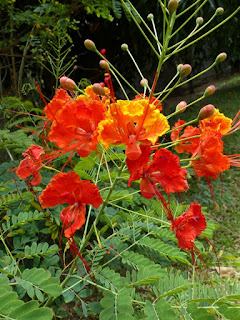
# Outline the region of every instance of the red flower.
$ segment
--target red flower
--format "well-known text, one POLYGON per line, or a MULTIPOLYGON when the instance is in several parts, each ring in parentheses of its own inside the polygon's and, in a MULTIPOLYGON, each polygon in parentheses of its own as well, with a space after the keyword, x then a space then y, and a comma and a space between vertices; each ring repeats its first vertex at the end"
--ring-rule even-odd
POLYGON ((148 164, 150 158, 151 150, 149 146, 145 145, 140 146, 142 152, 140 157, 136 160, 131 160, 127 159, 126 161, 130 175, 128 186, 130 186, 132 181, 142 179, 140 186, 142 196, 146 198, 152 198, 156 193, 155 184, 158 183, 160 184, 166 193, 170 193, 179 192, 187 190, 188 186, 186 179, 187 171, 180 166, 179 161, 179 157, 175 155, 170 151, 166 149, 159 149, 153 156, 153 160, 148 164))
POLYGON ((44 109, 45 113, 47 118, 52 122, 55 118, 56 113, 64 106, 68 103, 69 103, 71 102, 71 98, 65 89, 59 89, 56 91, 56 95, 53 98, 47 105, 44 109))
POLYGON ((181 153, 185 152, 185 151, 189 153, 194 153, 198 146, 199 145, 200 137, 194 138, 192 138, 193 136, 200 135, 200 130, 197 128, 192 126, 188 126, 184 129, 184 133, 180 136, 180 133, 183 128, 183 127, 178 128, 178 127, 183 125, 187 122, 179 119, 178 121, 173 128, 174 129, 171 134, 171 140, 174 141, 183 139, 187 139, 183 141, 176 142, 175 148, 176 152, 181 153))
POLYGON ((205 216, 201 213, 201 207, 198 203, 192 202, 188 211, 182 214, 176 219, 172 221, 172 225, 170 229, 174 230, 176 237, 178 240, 178 244, 180 248, 187 250, 192 250, 194 246, 194 242, 197 236, 202 234, 201 233, 207 228, 205 216))
POLYGON ((41 155, 45 153, 42 147, 41 147, 37 145, 30 145, 30 147, 23 154, 24 158, 20 163, 16 171, 17 176, 21 179, 25 179, 31 175, 33 176, 33 181, 32 179, 31 184, 35 186, 40 184, 42 178, 40 172, 39 172, 42 167, 42 162, 41 155))
POLYGON ((41 203, 44 208, 53 207, 59 204, 66 203, 70 205, 64 209, 61 213, 60 218, 64 225, 65 229, 65 235, 68 239, 72 238, 74 233, 79 229, 80 229, 85 222, 86 205, 89 204, 93 205, 97 209, 103 201, 99 192, 98 187, 87 180, 84 181, 80 180, 79 176, 74 172, 69 172, 67 173, 60 173, 56 175, 52 178, 50 183, 42 193, 39 198, 41 203))

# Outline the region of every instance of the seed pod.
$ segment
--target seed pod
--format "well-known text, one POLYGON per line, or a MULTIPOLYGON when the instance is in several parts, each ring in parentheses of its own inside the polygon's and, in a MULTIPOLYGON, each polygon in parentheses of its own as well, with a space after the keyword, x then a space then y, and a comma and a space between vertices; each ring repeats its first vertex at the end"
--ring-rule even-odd
POLYGON ((86 49, 93 51, 96 51, 96 47, 95 44, 92 40, 86 39, 84 42, 84 47, 85 45, 86 49))
POLYGON ((210 104, 205 106, 200 110, 198 117, 200 121, 201 120, 211 117, 215 112, 215 107, 213 105, 210 104))
POLYGON ((181 101, 176 107, 176 111, 180 112, 178 113, 182 113, 186 110, 187 102, 186 101, 181 101))

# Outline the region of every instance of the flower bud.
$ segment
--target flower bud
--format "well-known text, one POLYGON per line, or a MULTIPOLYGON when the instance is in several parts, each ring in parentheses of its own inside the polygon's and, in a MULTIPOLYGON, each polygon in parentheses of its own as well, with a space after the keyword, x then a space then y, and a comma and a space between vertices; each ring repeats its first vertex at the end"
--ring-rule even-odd
POLYGON ((227 56, 228 55, 224 52, 221 53, 217 56, 215 61, 216 63, 220 63, 226 60, 227 56))
POLYGON ((215 12, 217 16, 218 15, 222 15, 224 12, 224 8, 220 7, 218 7, 215 12))
POLYGON ((171 14, 175 12, 177 10, 178 6, 178 0, 170 0, 168 3, 168 9, 171 14))
POLYGON ((181 69, 180 74, 180 76, 183 77, 181 78, 186 77, 191 73, 192 69, 191 65, 187 64, 184 64, 181 69))
POLYGON ((150 22, 151 21, 154 19, 154 16, 151 12, 150 14, 148 14, 147 18, 150 22))
POLYGON ((186 101, 181 101, 176 107, 176 111, 180 112, 178 113, 182 113, 186 110, 187 102, 186 101))
POLYGON ((105 60, 101 60, 99 63, 100 67, 103 69, 107 70, 108 66, 107 62, 105 60))
POLYGON ((103 96, 105 95, 105 91, 104 87, 102 87, 100 83, 95 83, 92 85, 92 89, 94 93, 98 95, 103 96))
POLYGON ((121 45, 121 49, 124 51, 128 51, 128 45, 125 43, 121 45))
POLYGON ((100 85, 104 88, 105 87, 105 83, 104 82, 100 82, 100 85))
POLYGON ((86 39, 84 42, 84 47, 85 45, 86 49, 93 51, 96 51, 96 47, 95 44, 92 40, 86 39))
POLYGON ((215 112, 215 107, 213 105, 210 104, 205 106, 200 110, 198 117, 200 121, 201 120, 211 117, 215 112))
POLYGON ((196 24, 198 25, 202 25, 204 21, 205 20, 201 17, 198 17, 196 20, 196 24))
POLYGON ((179 64, 177 67, 177 71, 180 73, 182 69, 183 65, 184 64, 179 64))
POLYGON ((140 81, 140 85, 143 87, 146 87, 148 84, 148 80, 145 78, 144 78, 140 81))
POLYGON ((78 88, 75 82, 71 79, 65 76, 64 76, 60 78, 60 85, 61 85, 63 89, 71 91, 77 91, 78 89, 78 88))
POLYGON ((213 85, 211 85, 207 87, 204 93, 205 98, 206 97, 211 95, 214 94, 215 90, 215 86, 213 85))

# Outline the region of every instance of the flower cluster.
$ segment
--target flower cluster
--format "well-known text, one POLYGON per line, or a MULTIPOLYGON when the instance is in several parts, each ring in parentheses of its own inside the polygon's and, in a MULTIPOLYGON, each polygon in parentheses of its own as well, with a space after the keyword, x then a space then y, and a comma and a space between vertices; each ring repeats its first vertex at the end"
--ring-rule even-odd
MULTIPOLYGON (((55 149, 44 150, 41 146, 33 145, 23 154, 24 158, 21 162, 16 172, 20 179, 24 179, 32 175, 31 185, 37 185, 41 183, 40 169, 45 168, 52 168, 45 165, 60 155, 69 153, 71 158, 75 152, 79 157, 88 157, 92 151, 96 151, 100 156, 101 152, 100 144, 106 150, 113 146, 125 145, 126 164, 129 172, 128 188, 135 181, 140 180, 140 190, 143 197, 149 199, 156 197, 163 207, 165 213, 178 240, 179 247, 186 250, 193 250, 195 239, 206 229, 206 221, 199 204, 191 202, 189 210, 175 219, 163 194, 179 193, 188 190, 187 173, 186 168, 192 167, 196 176, 216 179, 222 172, 229 169, 230 165, 238 165, 238 155, 226 156, 223 152, 223 142, 222 137, 231 133, 240 127, 238 116, 233 120, 226 117, 211 105, 205 107, 200 111, 198 119, 198 127, 191 126, 180 118, 171 130, 167 118, 162 112, 162 106, 161 101, 154 97, 152 91, 149 98, 144 94, 136 96, 133 100, 116 100, 109 77, 107 81, 108 88, 101 84, 95 84, 86 88, 81 94, 77 95, 78 89, 75 82, 64 76, 60 81, 63 88, 57 90, 52 100, 45 106, 44 111, 46 119, 45 126, 47 130, 47 140, 53 144, 55 149), (181 160, 176 154, 168 149, 175 146, 175 151, 180 154, 189 154, 188 165, 181 167, 181 160), (171 132, 171 142, 159 144, 159 138, 171 132)), ((81 180, 75 172, 71 171, 66 173, 60 172, 55 175, 39 197, 43 209, 66 203, 68 206, 61 211, 60 218, 63 224, 65 237, 73 242, 73 235, 85 224, 86 205, 90 204, 97 209, 104 202, 99 191, 98 186, 87 180, 81 180)), ((187 104, 182 102, 177 107, 177 113, 183 112, 187 104)))

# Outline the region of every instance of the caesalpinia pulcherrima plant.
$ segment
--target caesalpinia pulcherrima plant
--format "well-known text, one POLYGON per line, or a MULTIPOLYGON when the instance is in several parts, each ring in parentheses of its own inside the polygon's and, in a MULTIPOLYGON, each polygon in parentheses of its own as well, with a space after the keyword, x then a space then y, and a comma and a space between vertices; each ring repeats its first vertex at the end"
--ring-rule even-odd
MULTIPOLYGON (((152 24, 152 28, 144 21, 130 2, 121 1, 123 6, 129 13, 141 31, 157 57, 158 65, 152 84, 144 77, 126 44, 122 44, 122 50, 128 54, 139 72, 142 92, 138 92, 107 59, 106 49, 99 51, 92 40, 84 40, 85 47, 101 57, 100 65, 106 72, 104 82, 96 83, 81 91, 73 80, 65 76, 60 78, 60 85, 51 101, 45 105, 44 110, 42 138, 44 142, 43 146, 31 145, 24 154, 24 158, 16 169, 16 173, 20 179, 31 178, 31 186, 41 185, 41 170, 49 170, 57 172, 39 196, 39 203, 44 210, 64 204, 58 211, 63 228, 58 240, 66 239, 66 247, 59 248, 65 253, 66 248, 70 248, 75 260, 62 283, 63 289, 78 268, 76 262, 81 259, 87 272, 85 276, 90 284, 95 285, 94 280, 96 276, 86 256, 87 247, 91 245, 95 233, 100 249, 102 240, 99 236, 99 222, 110 206, 124 210, 131 217, 133 213, 140 216, 143 222, 152 218, 137 210, 133 211, 126 205, 118 206, 111 198, 120 183, 124 184, 125 188, 135 186, 134 194, 140 193, 143 201, 157 201, 161 209, 162 221, 158 217, 160 213, 155 212, 153 218, 162 222, 170 230, 174 231, 179 248, 191 253, 193 268, 201 268, 201 263, 206 268, 206 263, 202 257, 199 247, 195 243, 197 236, 201 236, 207 227, 207 222, 200 204, 193 202, 182 207, 182 211, 176 215, 171 202, 175 202, 173 194, 184 200, 184 192, 188 190, 190 174, 198 179, 205 178, 213 194, 211 179, 216 179, 232 166, 240 166, 239 154, 229 155, 224 154, 224 143, 222 137, 233 133, 240 128, 240 110, 233 120, 227 117, 212 105, 208 104, 200 110, 197 118, 186 122, 181 119, 181 113, 215 92, 214 85, 208 87, 200 98, 190 103, 180 101, 174 112, 168 115, 164 109, 164 101, 173 90, 192 80, 198 75, 190 76, 192 69, 189 64, 179 64, 176 68, 176 74, 163 91, 155 92, 163 64, 172 56, 202 38, 196 38, 191 43, 191 38, 204 28, 203 19, 199 16, 196 21, 196 26, 187 38, 174 43, 174 24, 180 15, 187 13, 190 7, 177 14, 178 5, 181 9, 181 1, 170 0, 167 5, 166 1, 159 1, 163 12, 163 40, 159 41, 154 22, 154 16, 150 13, 147 18, 152 24), (96 155, 96 172, 88 179, 82 178, 74 168, 77 159, 91 159, 92 154, 96 155), (68 160, 58 170, 54 165, 55 159, 67 154, 68 160), (101 178, 101 169, 107 170, 109 182, 103 184, 101 178), (118 84, 125 99, 116 97, 114 88, 118 84), (133 97, 128 96, 122 81, 132 89, 133 97), (145 27, 156 44, 156 48, 146 35, 142 27, 145 27), (175 125, 169 124, 173 117, 175 125), (116 84, 112 82, 113 77, 116 84)), ((226 53, 220 53, 211 67, 226 60, 226 53)), ((122 312, 126 319, 135 319, 132 310, 122 312)), ((50 296, 45 305, 50 306, 55 298, 50 296)), ((223 14, 222 8, 218 8, 213 16, 223 14)), ((146 319, 152 319, 145 308, 146 319)), ((104 310, 99 319, 111 319, 108 317, 104 318, 104 310)), ((139 284, 151 283, 151 280, 143 282, 139 280, 139 284)), ((115 257, 121 256, 121 252, 116 252, 115 257)), ((235 12, 219 25, 231 18, 235 12)), ((210 275, 206 272, 208 281, 210 275)), ((124 195, 117 198, 124 199, 124 195)), ((198 6, 194 13, 198 12, 198 6)), ((209 68, 199 74, 206 72, 209 68)))

